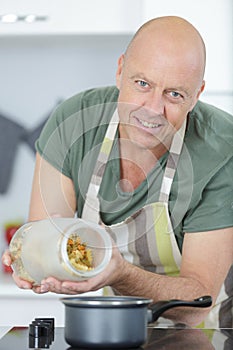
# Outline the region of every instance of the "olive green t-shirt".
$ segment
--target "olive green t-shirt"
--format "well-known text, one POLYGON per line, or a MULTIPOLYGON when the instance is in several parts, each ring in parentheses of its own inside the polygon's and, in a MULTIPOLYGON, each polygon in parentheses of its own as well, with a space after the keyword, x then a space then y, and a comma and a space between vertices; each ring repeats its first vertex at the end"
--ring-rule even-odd
MULTIPOLYGON (((199 101, 189 114, 184 143, 173 182, 169 199, 169 210, 173 227, 181 250, 184 233, 207 231, 233 226, 233 116, 215 107, 199 101)), ((53 113, 47 122, 36 144, 36 148, 40 155, 66 176, 73 180, 76 194, 77 206, 77 215, 81 218, 86 193, 102 142, 113 113, 117 106, 118 89, 114 86, 92 89, 78 94, 63 102, 53 113)), ((120 222, 147 204, 158 201, 164 171, 166 164, 168 153, 159 160, 143 182, 132 192, 123 192, 119 184, 120 177, 119 156, 117 133, 107 166, 104 172, 99 194, 101 217, 105 224, 110 225, 120 222)))

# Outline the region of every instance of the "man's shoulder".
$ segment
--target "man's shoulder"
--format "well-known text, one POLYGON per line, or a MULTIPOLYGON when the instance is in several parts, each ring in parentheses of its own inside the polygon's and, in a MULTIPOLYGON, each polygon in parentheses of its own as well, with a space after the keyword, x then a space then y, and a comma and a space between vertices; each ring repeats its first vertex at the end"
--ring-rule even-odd
POLYGON ((114 86, 108 86, 110 87, 95 88, 83 91, 70 97, 61 103, 53 112, 49 118, 43 130, 42 135, 46 138, 57 129, 58 125, 63 130, 62 134, 70 135, 77 128, 82 131, 100 125, 100 123, 108 123, 112 111, 116 108, 116 104, 118 97, 118 89, 114 86))
POLYGON ((225 111, 218 108, 212 105, 199 101, 198 102, 190 114, 190 127, 192 131, 192 136, 195 135, 201 141, 214 145, 225 146, 229 150, 231 145, 231 151, 233 148, 233 141, 232 137, 233 133, 233 116, 225 111))
MULTIPOLYGON (((119 91, 116 86, 108 86, 104 87, 100 87, 94 88, 87 90, 83 91, 81 94, 83 100, 88 101, 91 103, 89 104, 94 104, 104 102, 116 102, 118 98, 119 91)), ((77 97, 79 96, 77 95, 76 95, 77 97)))
POLYGON ((72 96, 65 101, 63 103, 61 106, 66 114, 70 115, 84 109, 89 108, 93 106, 100 105, 108 103, 112 103, 117 102, 118 96, 118 89, 114 86, 109 86, 105 87, 101 87, 89 89, 81 92, 72 96))
POLYGON ((200 101, 198 101, 196 105, 190 114, 191 118, 194 118, 196 121, 204 124, 210 128, 214 131, 215 129, 227 127, 233 127, 233 115, 232 115, 225 111, 213 105, 200 101))

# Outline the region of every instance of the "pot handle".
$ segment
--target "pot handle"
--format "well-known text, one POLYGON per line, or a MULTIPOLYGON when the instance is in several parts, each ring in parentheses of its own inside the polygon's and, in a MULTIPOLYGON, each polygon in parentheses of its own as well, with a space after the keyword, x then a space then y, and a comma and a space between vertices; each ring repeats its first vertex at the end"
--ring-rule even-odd
POLYGON ((208 307, 212 305, 212 297, 210 296, 203 296, 198 298, 191 301, 182 300, 176 299, 174 299, 166 301, 160 301, 154 304, 151 304, 149 307, 148 323, 151 322, 156 321, 161 315, 163 313, 169 309, 175 307, 180 307, 178 306, 187 307, 199 307, 203 308, 208 307))

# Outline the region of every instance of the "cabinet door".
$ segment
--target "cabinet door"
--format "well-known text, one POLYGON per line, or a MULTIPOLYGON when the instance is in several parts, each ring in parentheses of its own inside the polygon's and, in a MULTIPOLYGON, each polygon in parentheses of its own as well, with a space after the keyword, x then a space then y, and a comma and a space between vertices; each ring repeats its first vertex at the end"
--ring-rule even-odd
POLYGON ((135 31, 141 21, 141 0, 97 0, 39 0, 1 0, 0 11, 0 35, 15 35, 46 34, 71 34, 130 33, 135 31))
POLYGON ((232 93, 233 59, 233 42, 232 38, 233 28, 232 16, 233 8, 233 4, 232 0, 197 0, 193 1, 181 0, 177 1, 169 0, 158 1, 152 0, 144 0, 143 4, 143 17, 145 21, 157 16, 172 15, 177 15, 183 17, 191 22, 200 32, 206 44, 207 54, 206 77, 206 90, 218 91, 222 93, 226 92, 227 94, 232 93))

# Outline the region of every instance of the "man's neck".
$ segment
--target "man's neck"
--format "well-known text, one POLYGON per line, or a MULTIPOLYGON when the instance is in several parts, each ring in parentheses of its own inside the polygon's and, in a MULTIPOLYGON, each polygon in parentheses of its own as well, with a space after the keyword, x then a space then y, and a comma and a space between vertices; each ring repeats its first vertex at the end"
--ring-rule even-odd
POLYGON ((155 166, 159 158, 167 152, 167 149, 164 147, 159 147, 155 150, 152 151, 138 146, 134 144, 130 143, 130 141, 125 142, 124 140, 120 140, 119 144, 120 150, 120 166, 121 182, 120 184, 123 191, 130 192, 135 189, 144 181, 148 174, 155 166))

